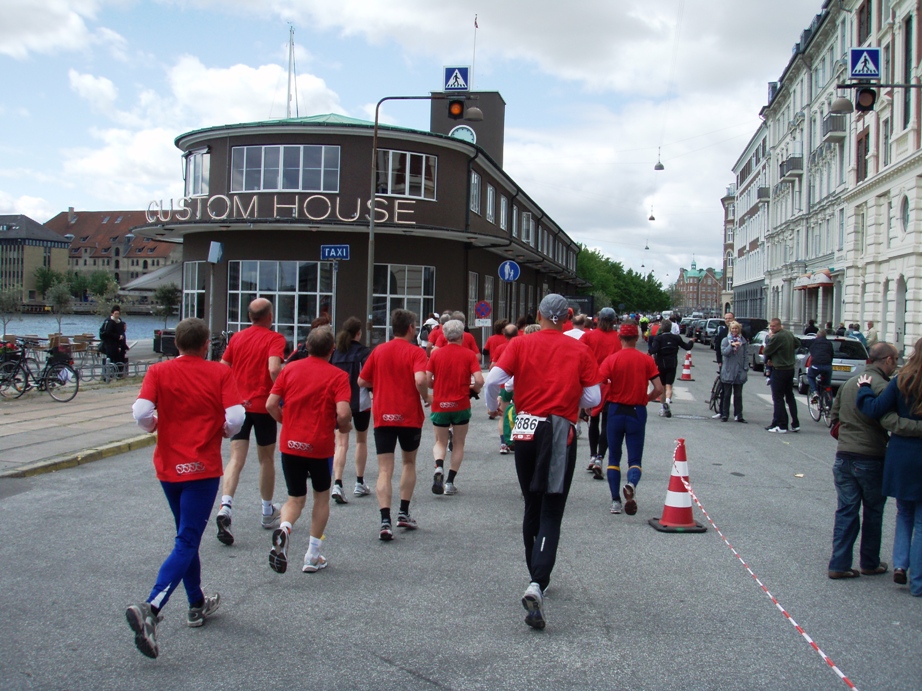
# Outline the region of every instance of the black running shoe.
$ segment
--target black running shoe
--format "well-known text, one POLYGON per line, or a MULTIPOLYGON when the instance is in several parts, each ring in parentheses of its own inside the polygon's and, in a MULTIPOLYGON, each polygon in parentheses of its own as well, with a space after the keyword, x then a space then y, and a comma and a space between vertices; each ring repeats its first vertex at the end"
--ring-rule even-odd
POLYGON ((443 473, 442 468, 437 468, 434 474, 432 488, 432 493, 438 495, 444 494, 443 473))
POLYGON ((228 514, 223 514, 219 512, 216 517, 217 531, 217 539, 223 544, 229 546, 234 544, 234 538, 230 530, 231 524, 231 516, 228 514))
POLYGON ((269 562, 270 568, 280 574, 286 572, 288 563, 287 558, 287 552, 289 541, 289 536, 286 530, 280 528, 273 530, 272 539, 272 546, 269 556, 269 562))
POLYGON ((380 526, 379 533, 379 539, 382 541, 389 541, 393 540, 394 536, 392 527, 390 522, 382 522, 380 526))

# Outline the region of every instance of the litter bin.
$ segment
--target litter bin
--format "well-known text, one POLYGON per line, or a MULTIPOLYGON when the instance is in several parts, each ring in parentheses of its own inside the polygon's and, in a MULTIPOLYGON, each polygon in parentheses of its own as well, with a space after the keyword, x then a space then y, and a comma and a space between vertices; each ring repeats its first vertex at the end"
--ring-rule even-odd
POLYGON ((160 354, 162 354, 162 330, 158 329, 154 331, 153 346, 153 352, 160 354))
POLYGON ((160 351, 163 356, 170 357, 174 357, 179 355, 178 350, 175 344, 175 330, 162 330, 160 342, 161 349, 160 351))

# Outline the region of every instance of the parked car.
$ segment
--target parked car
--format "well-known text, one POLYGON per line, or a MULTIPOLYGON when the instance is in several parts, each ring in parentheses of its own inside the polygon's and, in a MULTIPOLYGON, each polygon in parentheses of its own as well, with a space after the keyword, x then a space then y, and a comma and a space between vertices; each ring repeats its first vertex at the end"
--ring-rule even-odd
MULTIPOLYGON (((858 339, 846 337, 828 337, 833 346, 834 356, 832 367, 832 386, 837 387, 843 384, 849 379, 864 372, 868 357, 867 349, 858 339)), ((809 389, 809 384, 807 378, 807 369, 808 349, 810 344, 815 337, 811 335, 799 336, 800 344, 796 352, 795 379, 799 392, 805 394, 809 389)))
POLYGON ((711 318, 706 320, 706 325, 704 331, 704 343, 710 345, 713 350, 714 348, 714 342, 717 330, 720 326, 724 324, 724 319, 720 318, 711 318))
POLYGON ((691 323, 688 328, 691 332, 686 334, 690 337, 693 337, 697 339, 699 343, 703 342, 705 326, 706 326, 707 320, 703 319, 698 319, 691 323))
POLYGON ((755 371, 764 371, 765 366, 764 349, 767 339, 770 334, 769 329, 764 329, 755 334, 749 341, 749 355, 751 368, 755 371))
POLYGON ((684 335, 688 335, 688 325, 695 320, 690 317, 682 318, 679 324, 680 334, 684 335))
POLYGON ((768 321, 764 319, 747 317, 740 317, 735 320, 741 324, 743 337, 752 342, 756 334, 768 328, 768 321))

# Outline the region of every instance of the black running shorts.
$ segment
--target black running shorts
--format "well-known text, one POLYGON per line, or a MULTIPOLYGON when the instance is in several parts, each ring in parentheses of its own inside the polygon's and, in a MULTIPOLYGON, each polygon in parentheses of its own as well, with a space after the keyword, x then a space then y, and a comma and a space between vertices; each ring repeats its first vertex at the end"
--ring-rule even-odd
POLYGON ((331 470, 332 458, 312 458, 294 455, 282 452, 281 457, 282 468, 289 496, 296 497, 307 496, 307 478, 310 477, 313 491, 320 493, 330 489, 332 482, 331 470))
POLYGON ((251 430, 255 430, 256 442, 258 446, 270 446, 276 444, 277 438, 277 424, 270 414, 266 413, 254 413, 246 412, 245 419, 240 431, 230 439, 233 441, 240 440, 249 441, 251 430))
POLYGON ((406 452, 414 451, 418 449, 421 441, 421 428, 389 426, 387 427, 374 427, 374 435, 377 454, 393 454, 399 441, 401 449, 406 452))

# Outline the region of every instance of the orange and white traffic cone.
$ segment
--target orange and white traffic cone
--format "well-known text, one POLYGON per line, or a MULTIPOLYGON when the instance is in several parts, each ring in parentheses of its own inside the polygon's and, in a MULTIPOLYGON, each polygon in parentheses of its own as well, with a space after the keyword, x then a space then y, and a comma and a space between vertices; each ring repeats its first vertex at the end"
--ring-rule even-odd
POLYGON ((690 350, 686 352, 685 364, 690 368, 694 366, 692 360, 692 354, 690 350))
POLYGON ((688 472, 686 454, 685 441, 682 437, 676 440, 675 454, 663 512, 661 518, 653 518, 648 521, 650 525, 660 532, 706 532, 707 528, 693 519, 691 496, 682 480, 688 481, 688 472))
POLYGON ((690 364, 689 360, 687 358, 683 365, 682 374, 680 378, 681 381, 694 381, 691 375, 690 364))

